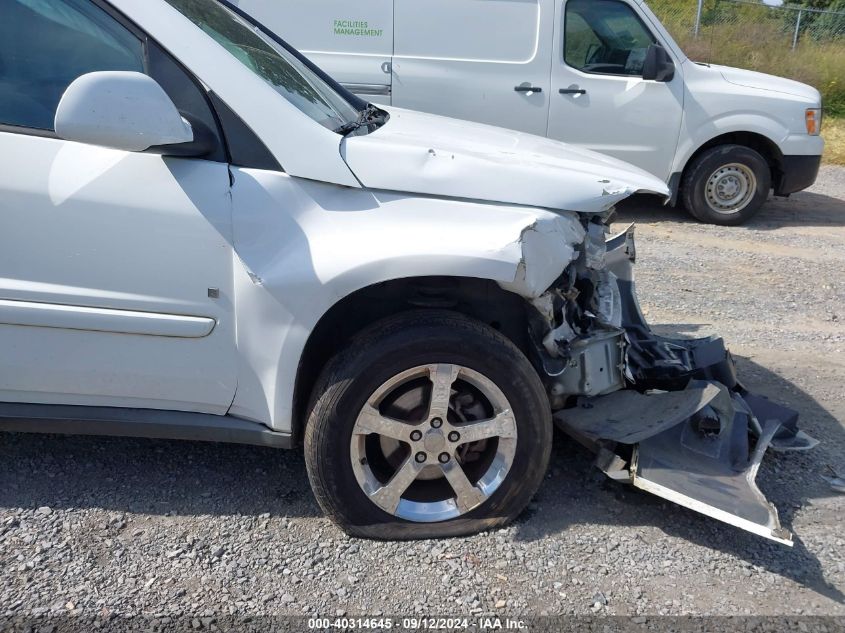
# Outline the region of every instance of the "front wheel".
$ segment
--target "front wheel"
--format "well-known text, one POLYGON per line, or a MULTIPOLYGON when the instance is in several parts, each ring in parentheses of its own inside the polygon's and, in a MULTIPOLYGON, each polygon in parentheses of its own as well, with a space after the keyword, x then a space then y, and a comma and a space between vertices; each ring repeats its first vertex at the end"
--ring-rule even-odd
POLYGON ((685 207, 694 217, 703 222, 729 226, 741 225, 756 214, 767 199, 771 186, 771 170, 765 159, 755 150, 739 145, 723 145, 707 150, 688 167, 682 183, 682 194, 685 207))
POLYGON ((412 312, 380 322, 356 337, 348 348, 330 361, 317 384, 305 434, 305 454, 309 477, 319 505, 337 523, 351 535, 388 539, 430 538, 468 534, 508 523, 524 509, 542 481, 549 459, 552 436, 551 410, 542 383, 528 360, 508 339, 489 327, 456 314, 444 312, 412 312))

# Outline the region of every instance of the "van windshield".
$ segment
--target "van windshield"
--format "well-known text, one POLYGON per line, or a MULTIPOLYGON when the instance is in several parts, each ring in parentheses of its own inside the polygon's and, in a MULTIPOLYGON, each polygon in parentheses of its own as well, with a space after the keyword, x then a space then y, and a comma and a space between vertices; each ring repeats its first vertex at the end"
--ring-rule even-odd
POLYGON ((273 87, 280 95, 313 120, 334 131, 343 133, 355 124, 361 117, 361 113, 327 82, 294 55, 237 14, 215 0, 165 0, 172 6, 210 36, 249 69, 273 87))

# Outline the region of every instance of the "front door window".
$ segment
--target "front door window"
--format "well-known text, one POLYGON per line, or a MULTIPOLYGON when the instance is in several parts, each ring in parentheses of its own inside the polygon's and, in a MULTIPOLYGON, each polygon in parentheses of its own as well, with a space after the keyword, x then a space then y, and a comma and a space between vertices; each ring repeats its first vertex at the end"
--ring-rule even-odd
POLYGON ((657 41, 640 19, 628 5, 617 0, 570 0, 566 3, 564 45, 564 57, 567 64, 578 70, 588 73, 641 76, 647 49, 657 41))
POLYGON ((56 108, 67 87, 77 78, 89 72, 115 70, 144 72, 143 42, 89 0, 10 0, 3 3, 3 18, 0 22, 0 124, 47 130, 52 130, 56 108))

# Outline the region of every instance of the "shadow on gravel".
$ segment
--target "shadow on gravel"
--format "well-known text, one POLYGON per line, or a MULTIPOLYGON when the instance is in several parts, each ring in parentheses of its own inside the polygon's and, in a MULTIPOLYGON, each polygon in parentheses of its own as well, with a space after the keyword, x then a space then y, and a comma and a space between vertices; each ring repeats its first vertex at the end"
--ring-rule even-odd
MULTIPOLYGON (((643 531, 642 527, 657 528, 669 535, 697 545, 727 553, 752 565, 782 576, 844 605, 845 594, 826 580, 822 566, 815 554, 802 542, 800 533, 794 535, 794 548, 783 546, 688 510, 628 486, 612 481, 592 465, 592 454, 562 434, 557 432, 549 474, 534 502, 518 521, 517 540, 536 541, 548 535, 563 532, 573 525, 603 524, 628 528, 630 536, 639 540, 643 549, 652 551, 646 560, 660 560, 683 548, 683 544, 653 537, 653 530, 643 531)), ((834 445, 842 446, 843 426, 809 395, 774 373, 746 358, 735 357, 740 378, 749 389, 800 411, 802 428, 822 441, 819 446, 807 453, 767 453, 756 480, 762 491, 778 509, 782 525, 792 531, 793 516, 799 509, 812 506, 815 500, 835 496, 820 476, 826 463, 836 463, 836 456, 830 453, 834 445)), ((840 530, 839 525, 830 525, 830 531, 840 530)))
POLYGON ((258 515, 269 512, 275 516, 309 517, 321 514, 311 493, 301 452, 258 447, 196 442, 96 437, 1 433, 0 441, 0 507, 102 509, 109 511, 156 515, 258 515))
MULTIPOLYGON (((799 192, 788 198, 771 197, 756 216, 744 225, 733 230, 774 230, 787 227, 845 227, 845 200, 811 192, 799 192)), ((648 195, 638 195, 620 203, 617 208, 617 216, 614 221, 620 223, 635 222, 641 224, 652 224, 667 221, 694 224, 698 222, 683 209, 664 206, 660 197, 648 195)))

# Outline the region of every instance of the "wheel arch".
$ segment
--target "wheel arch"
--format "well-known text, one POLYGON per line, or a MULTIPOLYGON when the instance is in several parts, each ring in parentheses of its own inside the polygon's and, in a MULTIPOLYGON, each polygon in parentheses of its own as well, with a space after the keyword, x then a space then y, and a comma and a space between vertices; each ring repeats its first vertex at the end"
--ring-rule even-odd
POLYGON ((767 136, 759 132, 743 131, 739 130, 725 133, 713 137, 699 145, 690 155, 679 172, 680 176, 677 179, 677 187, 673 194, 673 203, 680 198, 684 178, 692 165, 707 150, 724 145, 738 145, 750 148, 761 154, 769 166, 771 173, 773 187, 776 191, 783 176, 783 154, 777 143, 767 136))
POLYGON ((403 312, 430 310, 451 310, 487 324, 502 333, 527 355, 529 343, 525 297, 504 289, 497 282, 480 278, 452 276, 422 276, 403 278, 377 283, 358 290, 337 301, 320 319, 309 334, 299 361, 294 384, 291 430, 294 444, 301 441, 314 386, 325 364, 358 333, 376 321, 403 312))

